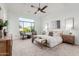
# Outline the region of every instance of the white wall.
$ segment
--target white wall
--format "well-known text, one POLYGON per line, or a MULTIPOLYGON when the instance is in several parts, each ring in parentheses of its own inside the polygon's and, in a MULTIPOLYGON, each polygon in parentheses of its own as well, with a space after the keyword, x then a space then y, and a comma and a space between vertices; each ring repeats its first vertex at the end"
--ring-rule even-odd
POLYGON ((36 19, 38 20, 35 20, 35 29, 37 33, 37 34, 41 34, 41 27, 40 23, 41 25, 40 19, 36 19))
POLYGON ((6 4, 1 3, 0 5, 1 9, 0 14, 0 19, 1 19, 5 20, 3 21, 8 20, 8 35, 12 35, 13 37, 13 39, 18 39, 19 37, 19 30, 18 32, 19 28, 18 26, 19 24, 17 18, 17 16, 15 16, 16 14, 11 13, 7 11, 7 7, 6 4))
POLYGON ((20 38, 19 29, 19 22, 18 17, 14 14, 8 13, 7 18, 8 16, 8 35, 11 35, 13 39, 19 39, 20 38))

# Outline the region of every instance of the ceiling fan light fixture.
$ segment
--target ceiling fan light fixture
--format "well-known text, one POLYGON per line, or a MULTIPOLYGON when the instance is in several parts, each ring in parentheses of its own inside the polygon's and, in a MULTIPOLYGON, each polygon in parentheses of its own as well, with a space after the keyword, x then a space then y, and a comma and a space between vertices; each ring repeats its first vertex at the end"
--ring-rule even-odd
MULTIPOLYGON (((33 14, 37 14, 38 10, 39 11, 43 13, 47 13, 43 10, 45 9, 49 6, 45 5, 42 9, 40 6, 40 2, 39 4, 39 7, 37 7, 37 11, 33 14)), ((31 5, 31 7, 35 7, 36 6, 31 5)))

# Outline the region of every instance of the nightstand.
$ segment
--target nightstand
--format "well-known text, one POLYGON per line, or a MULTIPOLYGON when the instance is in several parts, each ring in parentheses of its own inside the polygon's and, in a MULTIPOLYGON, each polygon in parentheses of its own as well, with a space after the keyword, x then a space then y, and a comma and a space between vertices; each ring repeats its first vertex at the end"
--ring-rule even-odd
POLYGON ((75 36, 73 35, 62 35, 63 42, 66 43, 74 44, 75 40, 75 36))

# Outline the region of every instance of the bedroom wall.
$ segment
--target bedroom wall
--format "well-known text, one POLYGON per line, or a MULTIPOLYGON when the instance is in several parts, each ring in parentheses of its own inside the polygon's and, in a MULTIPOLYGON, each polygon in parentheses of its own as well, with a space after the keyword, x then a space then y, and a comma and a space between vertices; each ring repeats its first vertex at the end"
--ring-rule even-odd
POLYGON ((19 39, 20 38, 19 29, 19 22, 18 17, 14 14, 12 14, 8 12, 8 17, 7 15, 8 19, 8 34, 12 36, 13 39, 19 39))
MULTIPOLYGON (((74 17, 74 28, 75 40, 75 44, 79 45, 79 25, 78 27, 79 21, 79 8, 76 6, 79 6, 79 4, 61 4, 58 6, 57 4, 56 7, 59 7, 54 9, 56 10, 52 11, 48 11, 48 16, 47 14, 46 18, 42 18, 44 19, 42 24, 44 27, 45 23, 52 21, 50 20, 58 20, 58 19, 62 21, 61 27, 62 29, 60 30, 64 30, 65 26, 63 22, 65 22, 63 20, 68 17, 74 17)), ((52 8, 53 10, 53 7, 48 7, 51 9, 52 8)), ((66 32, 67 32, 67 31, 66 30, 66 32)))

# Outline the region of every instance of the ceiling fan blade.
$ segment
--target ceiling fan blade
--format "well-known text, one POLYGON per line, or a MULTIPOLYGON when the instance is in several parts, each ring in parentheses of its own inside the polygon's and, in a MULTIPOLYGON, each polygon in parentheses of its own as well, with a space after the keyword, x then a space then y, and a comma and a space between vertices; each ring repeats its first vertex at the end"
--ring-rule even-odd
POLYGON ((33 14, 37 14, 38 11, 41 11, 39 9, 33 14))
POLYGON ((31 5, 31 7, 35 8, 39 8, 38 7, 34 7, 36 6, 31 5))
POLYGON ((31 5, 31 7, 36 7, 32 5, 31 5))
POLYGON ((40 10, 43 10, 47 8, 49 6, 45 6, 40 10))
POLYGON ((42 13, 46 13, 46 12, 41 10, 42 13))

